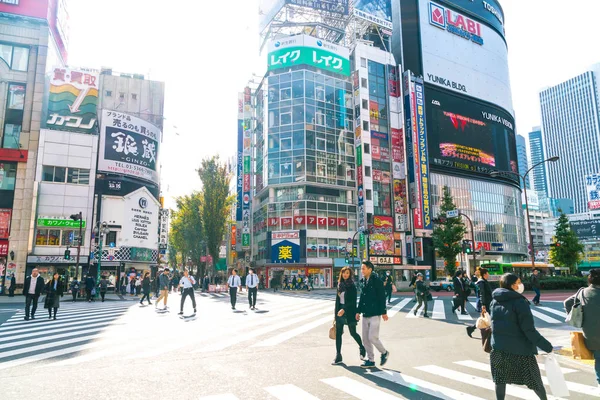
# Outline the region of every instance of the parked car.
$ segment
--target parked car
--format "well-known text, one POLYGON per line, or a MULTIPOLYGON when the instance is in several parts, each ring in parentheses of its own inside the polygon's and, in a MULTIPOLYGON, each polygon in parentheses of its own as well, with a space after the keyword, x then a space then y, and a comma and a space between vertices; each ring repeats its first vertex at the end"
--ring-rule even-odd
POLYGON ((454 290, 453 286, 452 281, 446 278, 447 279, 441 279, 434 281, 433 280, 430 284, 430 289, 438 292, 442 290, 444 290, 450 292, 454 290))

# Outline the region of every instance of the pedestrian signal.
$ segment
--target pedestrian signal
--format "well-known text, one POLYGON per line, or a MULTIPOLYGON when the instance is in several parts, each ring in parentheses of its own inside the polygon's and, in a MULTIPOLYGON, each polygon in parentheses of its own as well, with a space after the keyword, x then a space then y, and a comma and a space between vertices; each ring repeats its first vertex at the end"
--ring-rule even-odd
POLYGON ((68 249, 66 249, 64 253, 64 259, 66 260, 70 260, 70 250, 68 249))

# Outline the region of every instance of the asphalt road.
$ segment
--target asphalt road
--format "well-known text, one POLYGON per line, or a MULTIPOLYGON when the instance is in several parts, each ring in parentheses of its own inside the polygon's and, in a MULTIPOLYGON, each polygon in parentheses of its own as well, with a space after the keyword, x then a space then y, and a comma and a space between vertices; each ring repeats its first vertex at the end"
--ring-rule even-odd
MULTIPOLYGON (((389 307, 390 321, 382 323, 381 338, 391 355, 384 369, 361 370, 357 346, 346 332, 344 336, 344 365, 331 366, 336 351, 334 342, 327 337, 333 316, 333 295, 329 293, 291 294, 259 292, 258 312, 248 310, 245 294, 240 295, 236 312, 230 308, 228 295, 197 294, 198 310, 196 317, 182 319, 177 315, 180 295, 170 295, 171 312, 158 313, 153 306, 140 307, 135 300, 92 303, 61 304, 57 321, 48 320, 45 310, 39 310, 34 321, 25 321, 19 304, 0 306, 0 398, 4 400, 77 398, 85 399, 114 397, 133 399, 160 399, 164 398, 225 400, 280 399, 363 399, 367 400, 408 399, 494 399, 488 355, 481 350, 480 340, 466 337, 465 326, 474 322, 477 315, 472 305, 468 304, 469 317, 451 314, 450 298, 440 297, 429 303, 433 319, 415 318, 410 312, 414 304, 409 297, 395 297, 389 307)), ((546 302, 534 315, 537 327, 555 346, 568 345, 570 328, 564 325, 560 302, 546 302)), ((570 400, 600 397, 590 366, 560 358, 571 392, 570 400)), ((509 398, 536 399, 534 393, 523 387, 509 388, 509 398)), ((193 310, 188 299, 185 312, 189 315, 193 310)))

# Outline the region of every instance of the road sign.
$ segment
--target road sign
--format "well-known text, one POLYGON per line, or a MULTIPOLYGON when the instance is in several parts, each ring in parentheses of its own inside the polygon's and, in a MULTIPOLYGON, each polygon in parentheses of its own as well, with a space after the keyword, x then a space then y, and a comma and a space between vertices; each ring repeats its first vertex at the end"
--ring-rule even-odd
POLYGON ((109 245, 110 248, 114 248, 115 247, 115 243, 113 242, 112 241, 109 245))
POLYGON ((455 218, 459 216, 459 211, 457 210, 451 210, 446 213, 448 219, 449 218, 455 218))

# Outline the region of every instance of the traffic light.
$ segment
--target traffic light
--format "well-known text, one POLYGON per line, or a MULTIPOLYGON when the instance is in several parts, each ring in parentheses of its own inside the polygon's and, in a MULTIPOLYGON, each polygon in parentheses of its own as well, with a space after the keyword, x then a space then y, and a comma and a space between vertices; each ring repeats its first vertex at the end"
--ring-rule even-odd
POLYGON ((473 250, 471 241, 469 240, 463 240, 462 243, 462 248, 464 253, 467 254, 471 254, 473 250))
POLYGON ((66 249, 64 253, 64 259, 66 260, 70 260, 70 250, 68 249, 66 249))

